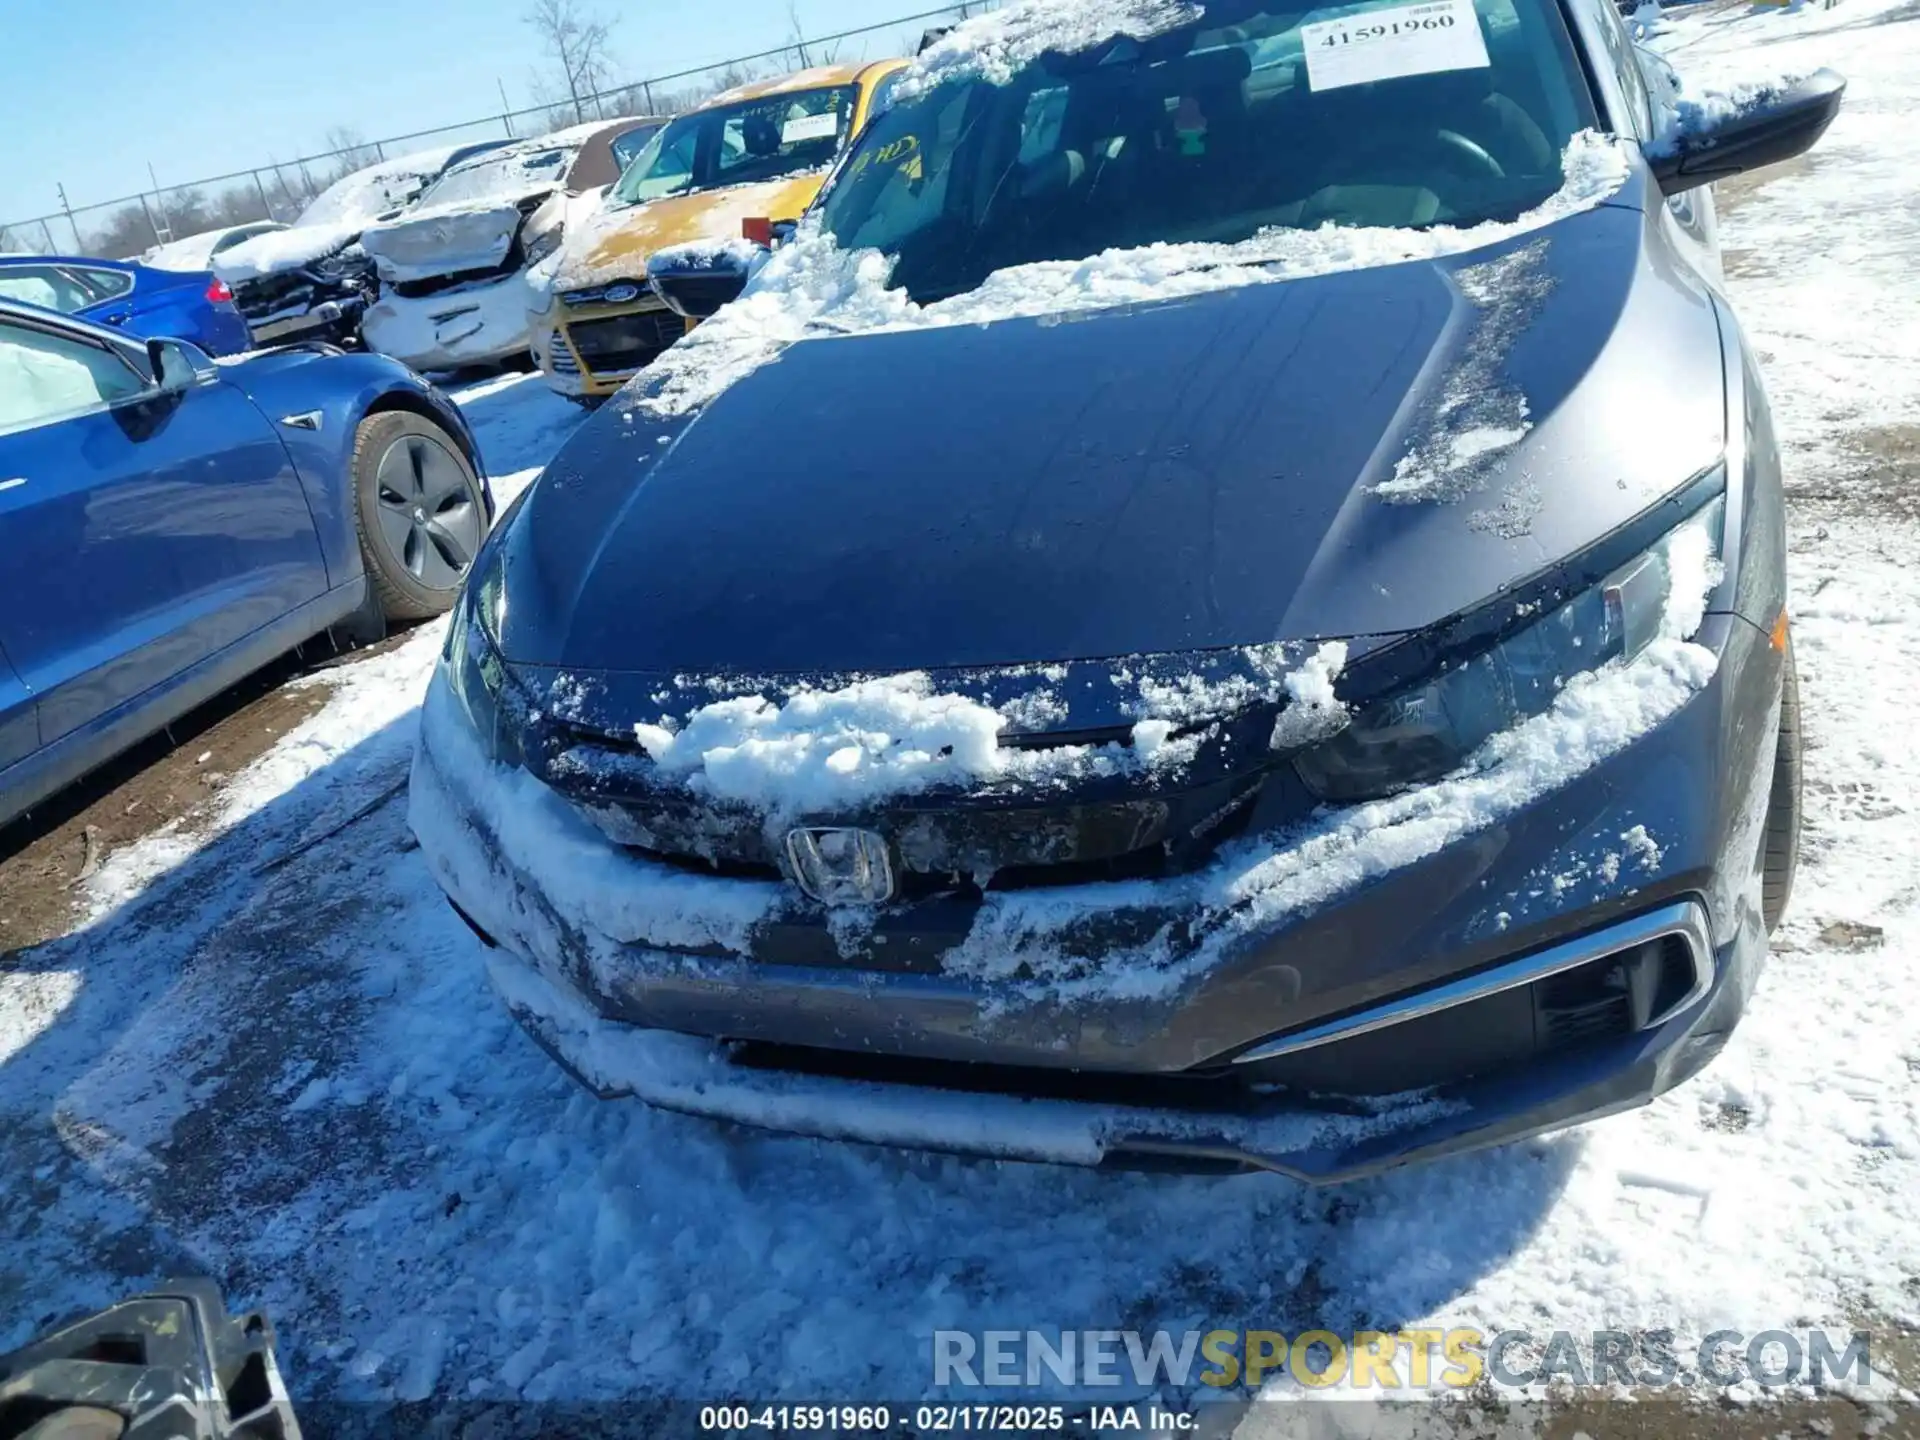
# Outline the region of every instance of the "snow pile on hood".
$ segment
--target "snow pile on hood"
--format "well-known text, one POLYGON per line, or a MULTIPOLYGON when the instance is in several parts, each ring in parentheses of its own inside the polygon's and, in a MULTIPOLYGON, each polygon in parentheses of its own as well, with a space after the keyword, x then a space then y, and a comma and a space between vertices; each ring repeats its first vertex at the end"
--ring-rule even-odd
POLYGON ((1183 243, 1110 250, 1079 261, 1040 262, 999 270, 973 291, 920 307, 901 290, 888 289, 892 262, 878 250, 844 251, 815 225, 805 225, 795 240, 772 253, 740 297, 628 383, 626 404, 658 418, 695 412, 796 341, 834 335, 987 323, 1179 298, 1209 292, 1467 252, 1513 239, 1599 205, 1617 191, 1630 174, 1631 151, 1614 137, 1583 131, 1572 139, 1563 157, 1564 183, 1551 197, 1513 221, 1421 230, 1326 225, 1314 230, 1269 229, 1237 244, 1183 243))
POLYGON ((1456 269, 1452 280, 1473 312, 1460 351, 1444 383, 1416 421, 1408 452, 1397 462, 1392 478, 1375 487, 1376 496, 1393 503, 1456 499, 1481 487, 1503 464, 1501 457, 1533 428, 1526 396, 1506 379, 1501 368, 1517 336, 1545 302, 1555 282, 1544 266, 1550 242, 1543 237, 1494 259, 1456 269))
MULTIPOLYGON (((224 226, 153 247, 143 254, 140 263, 155 268, 186 272, 211 270, 216 246, 232 231, 224 226)), ((286 227, 274 225, 260 233, 273 233, 286 227)))
POLYGON ((1010 82, 1018 71, 1049 50, 1071 52, 1088 49, 1118 34, 1145 40, 1199 18, 1201 7, 1186 0, 1033 0, 965 20, 915 58, 894 89, 895 102, 913 99, 939 84, 962 79, 980 79, 999 86, 1010 82))
POLYGON ((1136 727, 1139 753, 1117 745, 1030 750, 1002 747, 998 737, 1009 721, 999 711, 970 697, 935 691, 927 674, 909 673, 858 682, 837 690, 797 691, 779 705, 761 694, 724 699, 696 709, 676 731, 664 723, 635 725, 635 737, 662 773, 682 779, 695 792, 774 816, 849 813, 884 799, 948 787, 975 789, 1000 783, 1044 784, 1089 775, 1112 775, 1143 766, 1157 768, 1191 760, 1198 740, 1173 741, 1171 722, 1148 715, 1136 727))
POLYGON ((442 147, 381 162, 341 178, 311 202, 301 214, 295 227, 258 236, 214 257, 214 272, 231 284, 298 267, 331 254, 352 243, 365 228, 382 215, 406 206, 441 169, 457 147, 442 147))
POLYGON ((711 237, 661 248, 649 257, 646 268, 650 275, 667 274, 684 271, 701 271, 723 267, 745 271, 770 253, 765 247, 739 236, 731 237, 711 237))
MULTIPOLYGON (((1609 758, 1674 714, 1710 681, 1718 664, 1712 651, 1690 640, 1722 575, 1705 531, 1693 526, 1676 538, 1670 561, 1671 584, 1661 634, 1632 660, 1574 676, 1550 710, 1492 738, 1454 776, 1385 800, 1326 810, 1292 832, 1250 838, 1223 852, 1211 867, 1185 879, 990 893, 965 941, 945 956, 943 969, 958 976, 1009 984, 1026 1001, 1170 998, 1186 982, 1214 967, 1238 938, 1315 909, 1365 882, 1430 857, 1468 835, 1488 828, 1609 758), (1103 933, 1126 915, 1174 909, 1196 916, 1191 929, 1201 943, 1177 950, 1165 929, 1144 944, 1121 950, 1078 939, 1103 933)), ((1301 692, 1311 697, 1316 679, 1302 672, 1301 692)))
POLYGON ((327 225, 303 226, 272 232, 255 237, 213 257, 212 267, 216 274, 230 285, 297 268, 327 257, 351 245, 358 239, 365 221, 355 220, 327 225))
POLYGON ((1270 744, 1277 751, 1293 750, 1322 741, 1345 728, 1351 716, 1335 695, 1334 684, 1347 662, 1348 647, 1343 641, 1324 643, 1299 669, 1287 675, 1284 683, 1289 704, 1276 719, 1270 744))
POLYGON ((640 206, 606 204, 604 194, 601 203, 589 213, 575 215, 570 212, 562 246, 543 263, 549 288, 557 292, 618 280, 640 280, 645 274, 645 257, 636 255, 609 266, 596 266, 589 262, 609 238, 633 220, 640 206))

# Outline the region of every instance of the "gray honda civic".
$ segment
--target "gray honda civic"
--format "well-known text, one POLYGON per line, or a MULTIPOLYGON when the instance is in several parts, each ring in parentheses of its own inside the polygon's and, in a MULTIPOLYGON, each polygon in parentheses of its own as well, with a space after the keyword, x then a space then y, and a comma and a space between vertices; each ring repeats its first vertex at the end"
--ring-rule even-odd
POLYGON ((852 99, 747 117, 754 157, 810 144, 835 168, 805 217, 653 256, 646 277, 663 303, 705 320, 574 435, 497 526, 472 570, 423 711, 410 814, 431 872, 485 947, 491 982, 537 1042, 600 1095, 813 1136, 1087 1166, 1264 1169, 1319 1183, 1524 1136, 1645 1103, 1706 1066, 1738 1021, 1792 887, 1800 817, 1799 709, 1786 610, 1782 481, 1765 391, 1720 281, 1710 183, 1805 151, 1834 118, 1843 83, 1829 72, 1711 95, 1635 49, 1609 0, 1377 0, 1305 10, 1278 0, 1095 0, 1009 7, 931 40, 856 135, 852 99))

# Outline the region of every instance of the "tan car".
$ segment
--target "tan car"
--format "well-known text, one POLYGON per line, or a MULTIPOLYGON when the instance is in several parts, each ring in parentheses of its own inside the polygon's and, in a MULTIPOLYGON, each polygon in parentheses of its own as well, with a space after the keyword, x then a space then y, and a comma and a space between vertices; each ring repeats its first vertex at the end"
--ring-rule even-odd
POLYGON ((834 161, 859 132, 907 61, 892 59, 863 64, 820 67, 735 88, 672 121, 628 167, 592 222, 568 234, 553 274, 533 303, 532 350, 552 387, 589 406, 612 393, 683 334, 686 326, 647 287, 647 259, 661 249, 698 240, 740 237, 744 219, 796 220, 818 194, 834 161))

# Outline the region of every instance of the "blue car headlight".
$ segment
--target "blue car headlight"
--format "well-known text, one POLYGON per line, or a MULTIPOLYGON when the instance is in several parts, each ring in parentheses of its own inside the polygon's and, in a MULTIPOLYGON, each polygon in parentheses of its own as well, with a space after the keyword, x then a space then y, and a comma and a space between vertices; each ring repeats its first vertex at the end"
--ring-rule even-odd
MULTIPOLYGON (((497 763, 519 767, 524 761, 519 738, 526 711, 501 655, 497 638, 505 604, 504 569, 499 563, 477 563, 452 613, 441 662, 450 688, 485 753, 497 763)), ((484 547, 479 562, 493 562, 492 546, 484 547)))
POLYGON ((1709 563, 1718 560, 1724 516, 1724 496, 1710 501, 1641 554, 1612 571, 1603 581, 1437 677, 1359 708, 1344 731, 1292 757, 1295 771, 1316 798, 1341 804, 1375 799, 1439 779, 1460 769, 1487 739, 1547 710, 1574 675, 1637 656, 1691 607, 1687 596, 1671 598, 1677 573, 1683 586, 1696 583, 1703 542, 1709 563))

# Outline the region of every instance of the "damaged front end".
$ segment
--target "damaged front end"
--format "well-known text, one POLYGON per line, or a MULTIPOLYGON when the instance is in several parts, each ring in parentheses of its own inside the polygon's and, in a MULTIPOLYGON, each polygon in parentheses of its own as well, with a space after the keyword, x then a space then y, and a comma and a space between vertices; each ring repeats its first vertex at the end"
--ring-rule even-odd
POLYGON ((413 823, 432 871, 473 929, 497 947, 494 982, 530 1032, 600 1093, 805 1133, 1085 1164, 1263 1168, 1328 1181, 1641 1103, 1703 1066, 1731 1030, 1765 945, 1751 906, 1753 806, 1767 761, 1751 727, 1728 723, 1768 683, 1750 625, 1728 616, 1683 618, 1695 640, 1644 633, 1638 622, 1705 588, 1711 566, 1670 560, 1723 523, 1711 475, 1670 515, 1438 633, 1337 645, 1306 643, 879 678, 583 674, 505 661, 494 638, 505 612, 498 571, 482 566, 429 697, 413 782, 413 823), (1599 664, 1442 777, 1405 786, 1380 781, 1367 746, 1418 739, 1421 709, 1389 701, 1431 691, 1452 712, 1465 694, 1512 703, 1558 637, 1599 664), (1329 803, 1323 781, 1335 752, 1380 798, 1329 803))
POLYGON ((233 283, 234 302, 246 321, 255 346, 264 346, 316 340, 348 346, 358 341, 363 314, 380 291, 373 263, 358 244, 349 244, 318 259, 233 283))
POLYGON ((378 269, 383 289, 363 324, 369 346, 420 369, 446 369, 497 362, 529 351, 528 291, 524 271, 554 252, 562 236, 562 209, 552 191, 510 201, 414 214, 367 232, 362 241, 378 269))

